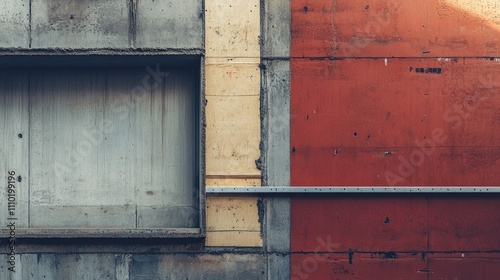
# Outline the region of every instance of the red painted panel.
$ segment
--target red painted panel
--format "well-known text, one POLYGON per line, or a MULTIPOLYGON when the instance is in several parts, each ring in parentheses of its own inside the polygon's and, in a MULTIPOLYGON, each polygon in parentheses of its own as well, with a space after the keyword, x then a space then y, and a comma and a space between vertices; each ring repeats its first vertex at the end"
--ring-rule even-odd
POLYGON ((486 258, 477 258, 473 259, 465 258, 439 258, 429 257, 428 264, 429 262, 429 268, 432 272, 429 276, 429 280, 447 280, 470 279, 493 280, 499 279, 500 263, 500 259, 487 256, 486 258))
POLYGON ((291 1, 292 17, 292 56, 299 57, 371 57, 432 56, 436 57, 443 56, 451 57, 466 56, 498 56, 498 50, 499 46, 498 37, 500 26, 499 22, 485 17, 473 11, 453 6, 448 1, 440 0, 425 0, 417 1, 379 0, 363 2, 349 0, 327 1, 299 0, 291 1))
MULTIPOLYGON (((499 59, 467 58, 447 59, 439 57, 472 57, 499 56, 500 25, 471 12, 449 5, 450 1, 438 0, 409 1, 377 0, 364 3, 348 0, 328 1, 292 0, 291 121, 291 185, 373 185, 377 186, 396 185, 437 186, 500 185, 500 63, 499 59)), ((291 245, 294 252, 346 252, 350 249, 355 251, 353 264, 338 255, 323 255, 322 265, 308 267, 318 254, 292 254, 292 279, 497 279, 498 255, 466 252, 463 260, 454 253, 466 250, 499 250, 500 216, 498 198, 463 198, 439 196, 424 197, 360 197, 331 195, 327 197, 296 197, 292 198, 291 245), (392 251, 397 252, 440 250, 446 255, 430 253, 432 262, 402 257, 397 259, 357 258, 357 252, 392 251), (298 275, 298 269, 309 269, 308 275, 298 275)))
POLYGON ((315 61, 296 59, 292 61, 292 146, 323 147, 416 147, 420 145, 430 144, 436 146, 499 146, 500 132, 500 85, 500 60, 478 59, 351 59, 336 61, 325 60, 315 61))
POLYGON ((462 250, 466 251, 487 250, 500 250, 500 204, 498 198, 493 197, 485 198, 469 197, 465 198, 441 197, 433 197, 429 199, 429 250, 434 251, 447 251, 462 250))
POLYGON ((316 148, 296 147, 291 154, 291 179, 294 186, 336 185, 342 186, 483 186, 500 185, 500 147, 492 148, 473 148, 453 147, 437 148, 427 155, 420 148, 389 148, 352 149, 339 147, 323 148, 316 148))
POLYGON ((292 255, 291 261, 292 263, 291 280, 308 279, 330 279, 334 280, 353 279, 409 279, 422 280, 427 279, 427 274, 419 271, 426 270, 426 262, 417 256, 412 256, 408 254, 399 254, 397 259, 382 259, 381 255, 373 254, 358 254, 354 253, 350 262, 346 255, 341 256, 337 255, 297 254, 292 255))
POLYGON ((423 198, 413 198, 391 197, 382 198, 344 197, 335 197, 330 196, 322 198, 295 198, 292 202, 291 223, 292 241, 291 245, 293 252, 301 251, 306 252, 342 252, 350 249, 358 251, 395 251, 399 250, 410 251, 426 250, 427 246, 427 201, 423 198))
POLYGON ((292 185, 398 185, 439 186, 500 185, 500 94, 500 79, 500 61, 486 59, 391 59, 387 60, 353 59, 338 61, 316 61, 293 59, 292 64, 292 96, 291 105, 292 185))

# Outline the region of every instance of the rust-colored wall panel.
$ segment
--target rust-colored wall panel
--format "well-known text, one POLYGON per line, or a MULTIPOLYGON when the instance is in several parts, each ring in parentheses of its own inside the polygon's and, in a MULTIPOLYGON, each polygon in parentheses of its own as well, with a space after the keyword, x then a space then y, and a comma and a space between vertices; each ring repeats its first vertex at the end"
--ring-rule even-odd
POLYGON ((427 279, 427 273, 421 272, 426 269, 426 261, 418 255, 404 254, 392 255, 391 253, 381 254, 363 254, 354 253, 350 261, 347 254, 340 255, 336 254, 296 254, 292 255, 291 280, 306 279, 330 279, 335 280, 368 279, 391 279, 422 280, 427 279), (395 259, 389 259, 383 257, 398 257, 395 259))
POLYGON ((498 146, 500 135, 500 95, 496 94, 500 89, 500 59, 373 59, 319 60, 315 61, 296 59, 292 61, 292 144, 311 147, 415 147, 426 139, 433 142, 435 146, 498 146), (432 132, 439 132, 434 138, 432 132))
POLYGON ((428 279, 433 280, 477 279, 486 280, 496 280, 499 278, 498 273, 500 269, 500 259, 486 255, 482 258, 453 258, 447 257, 437 258, 431 255, 430 255, 428 260, 430 273, 428 279))
POLYGON ((433 198, 429 198, 429 250, 434 251, 447 251, 464 250, 462 251, 500 250, 500 204, 498 198, 494 197, 465 197, 461 198, 445 197, 437 197, 433 198))
POLYGON ((500 184, 500 151, 498 139, 500 139, 500 95, 496 94, 500 89, 500 83, 496 77, 500 76, 500 61, 496 59, 371 59, 315 60, 293 59, 292 64, 292 96, 291 100, 292 122, 291 142, 292 148, 292 181, 294 185, 397 185, 438 186, 495 185, 500 184))
MULTIPOLYGON (((499 0, 435 0, 415 1, 377 0, 364 3, 346 0, 330 1, 299 0, 291 2, 292 15, 291 104, 291 181, 293 186, 335 185, 344 186, 500 186, 500 58, 500 20, 498 16, 499 0)), ((292 251, 292 279, 497 279, 500 221, 498 197, 427 195, 407 196, 377 195, 372 197, 360 196, 293 197, 292 202, 291 241, 292 251), (398 259, 362 258, 359 253, 393 253, 398 259), (349 249, 354 253, 351 265, 347 256, 349 249), (323 260, 317 259, 319 248, 324 253, 323 260), (346 275, 333 275, 342 270, 346 275)))
POLYGON ((293 186, 313 186, 317 185, 332 186, 451 186, 494 186, 500 184, 500 147, 442 147, 427 151, 429 155, 425 154, 420 148, 393 148, 389 147, 375 148, 344 148, 340 146, 334 147, 316 148, 296 146, 291 153, 291 178, 293 186))
POLYGON ((498 34, 500 30, 500 22, 494 14, 485 14, 478 11, 477 7, 483 5, 487 9, 498 10, 498 4, 490 0, 471 1, 457 5, 445 0, 434 0, 416 1, 378 0, 365 3, 351 0, 325 1, 300 0, 291 2, 292 16, 292 57, 396 57, 445 56, 449 57, 468 56, 499 56, 498 34), (487 2, 491 2, 489 7, 487 2))
POLYGON ((427 246, 427 201, 422 198, 387 197, 383 198, 357 197, 337 197, 330 196, 322 198, 297 198, 292 201, 292 219, 291 223, 292 241, 292 251, 319 252, 342 252, 350 249, 358 251, 393 251, 398 250, 413 251, 424 250, 427 246))

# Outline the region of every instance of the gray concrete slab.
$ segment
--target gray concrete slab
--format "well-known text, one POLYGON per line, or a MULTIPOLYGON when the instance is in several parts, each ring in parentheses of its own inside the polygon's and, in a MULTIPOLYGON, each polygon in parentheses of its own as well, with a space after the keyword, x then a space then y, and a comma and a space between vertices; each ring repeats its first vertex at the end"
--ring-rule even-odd
MULTIPOLYGON (((261 11, 262 29, 262 63, 263 67, 262 82, 262 93, 261 98, 263 107, 262 116, 262 141, 264 164, 264 176, 263 185, 270 186, 290 186, 290 180, 290 38, 290 0, 280 1, 262 1, 261 11)), ((265 201, 266 217, 264 224, 265 237, 265 248, 268 253, 268 279, 290 279, 290 199, 286 197, 267 197, 265 201)))
POLYGON ((290 255, 288 254, 269 254, 268 257, 268 279, 270 280, 274 280, 291 279, 290 276, 290 255))
POLYGON ((289 61, 283 61, 275 60, 266 62, 266 73, 265 77, 266 81, 267 118, 267 149, 266 153, 267 167, 267 178, 269 186, 286 186, 290 185, 290 66, 289 61))
POLYGON ((30 11, 29 6, 29 0, 2 0, 0 3, 0 48, 9 48, 13 47, 18 48, 29 48, 29 32, 30 28, 29 23, 29 15, 30 11))
POLYGON ((286 197, 276 197, 272 198, 268 198, 266 208, 267 219, 266 246, 266 250, 270 253, 280 253, 287 254, 290 250, 290 199, 286 197))
POLYGON ((92 254, 22 254, 18 255, 19 260, 16 264, 17 269, 15 273, 11 273, 9 279, 37 280, 42 279, 82 279, 86 280, 95 279, 120 279, 116 277, 116 271, 119 266, 118 257, 113 254, 102 254, 98 255, 92 254))
POLYGON ((207 254, 193 255, 175 254, 173 255, 134 255, 130 262, 130 280, 163 279, 241 279, 247 280, 258 279, 267 279, 266 256, 259 254, 207 254))
POLYGON ((262 57, 279 57, 288 58, 290 54, 290 23, 291 21, 290 0, 280 0, 278 1, 263 1, 263 9, 261 18, 262 22, 262 57))
MULTIPOLYGON (((264 80, 264 96, 262 97, 266 105, 266 119, 263 136, 265 144, 265 180, 264 184, 268 186, 290 186, 290 64, 288 60, 265 60, 264 80)), ((268 197, 266 200, 265 242, 267 252, 288 254, 290 250, 290 199, 287 197, 268 197)), ((268 265, 269 273, 269 279, 288 279, 289 277, 282 278, 283 274, 289 276, 290 266, 290 257, 288 256, 281 258, 270 257, 268 265)))
POLYGON ((164 1, 146 0, 142 0, 137 3, 136 30, 136 36, 135 47, 162 48, 203 48, 204 43, 203 6, 203 2, 195 0, 168 0, 164 1))
POLYGON ((95 1, 91 0, 68 1, 60 0, 32 0, 32 33, 31 39, 33 48, 76 48, 80 49, 93 48, 124 48, 129 47, 130 36, 129 27, 129 8, 128 1, 120 0, 95 1))
POLYGON ((162 255, 154 254, 31 254, 20 254, 16 263, 16 273, 10 273, 6 268, 6 256, 0 256, 0 275, 5 279, 37 280, 42 279, 80 279, 84 280, 103 279, 127 279, 131 280, 172 279, 241 279, 249 280, 267 279, 266 256, 261 254, 166 254, 162 255))

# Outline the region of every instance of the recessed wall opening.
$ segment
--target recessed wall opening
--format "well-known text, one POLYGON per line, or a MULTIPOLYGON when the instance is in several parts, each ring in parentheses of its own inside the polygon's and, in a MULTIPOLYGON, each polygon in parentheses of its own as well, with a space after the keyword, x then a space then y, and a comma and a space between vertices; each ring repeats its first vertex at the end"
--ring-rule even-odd
MULTIPOLYGON (((202 225, 201 219, 200 126, 200 68, 188 66, 137 66, 129 67, 86 66, 82 67, 49 67, 0 69, 0 136, 2 140, 0 147, 4 172, 14 171, 23 180, 16 183, 16 213, 18 228, 37 230, 88 230, 93 229, 128 230, 197 229, 198 234, 202 225)), ((3 223, 8 222, 8 213, 2 212, 0 219, 3 223)), ((0 207, 7 210, 7 200, 1 200, 0 207)))

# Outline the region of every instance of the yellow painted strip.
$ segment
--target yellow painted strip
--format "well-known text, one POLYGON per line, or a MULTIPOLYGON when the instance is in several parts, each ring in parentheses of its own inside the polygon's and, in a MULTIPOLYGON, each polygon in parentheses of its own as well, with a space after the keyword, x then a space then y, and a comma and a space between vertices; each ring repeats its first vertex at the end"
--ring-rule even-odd
POLYGON ((206 169, 207 175, 253 175, 260 176, 261 172, 257 169, 255 161, 259 159, 260 155, 259 142, 260 144, 260 115, 256 112, 259 112, 260 104, 259 96, 207 96, 206 114, 207 118, 206 143, 206 169))
POLYGON ((207 176, 206 182, 206 186, 216 187, 231 186, 239 186, 243 187, 254 186, 260 186, 261 182, 261 180, 260 176, 256 177, 250 176, 207 176))
MULTIPOLYGON (((206 66, 206 96, 258 96, 260 93, 260 70, 258 64, 214 64, 206 66)), ((254 111, 248 113, 254 114, 254 111)))
POLYGON ((209 196, 207 199, 207 231, 225 231, 230 230, 235 231, 239 230, 250 231, 260 231, 260 225, 258 221, 257 205, 257 197, 242 197, 220 196, 209 196))
POLYGON ((260 57, 260 52, 259 40, 260 36, 260 4, 259 0, 207 0, 205 3, 206 49, 206 57, 260 57))
POLYGON ((242 247, 263 247, 263 241, 260 232, 250 231, 221 231, 219 232, 213 232, 207 233, 206 246, 219 246, 242 247))
MULTIPOLYGON (((205 5, 206 69, 206 97, 207 101, 206 112, 207 119, 206 138, 206 164, 207 176, 206 185, 211 186, 260 186, 261 171, 256 168, 255 162, 260 156, 259 144, 260 140, 260 32, 260 0, 206 0, 205 5)), ((211 196, 207 198, 207 229, 206 246, 232 246, 257 247, 262 246, 263 242, 260 231, 261 226, 258 220, 257 197, 211 196)))

